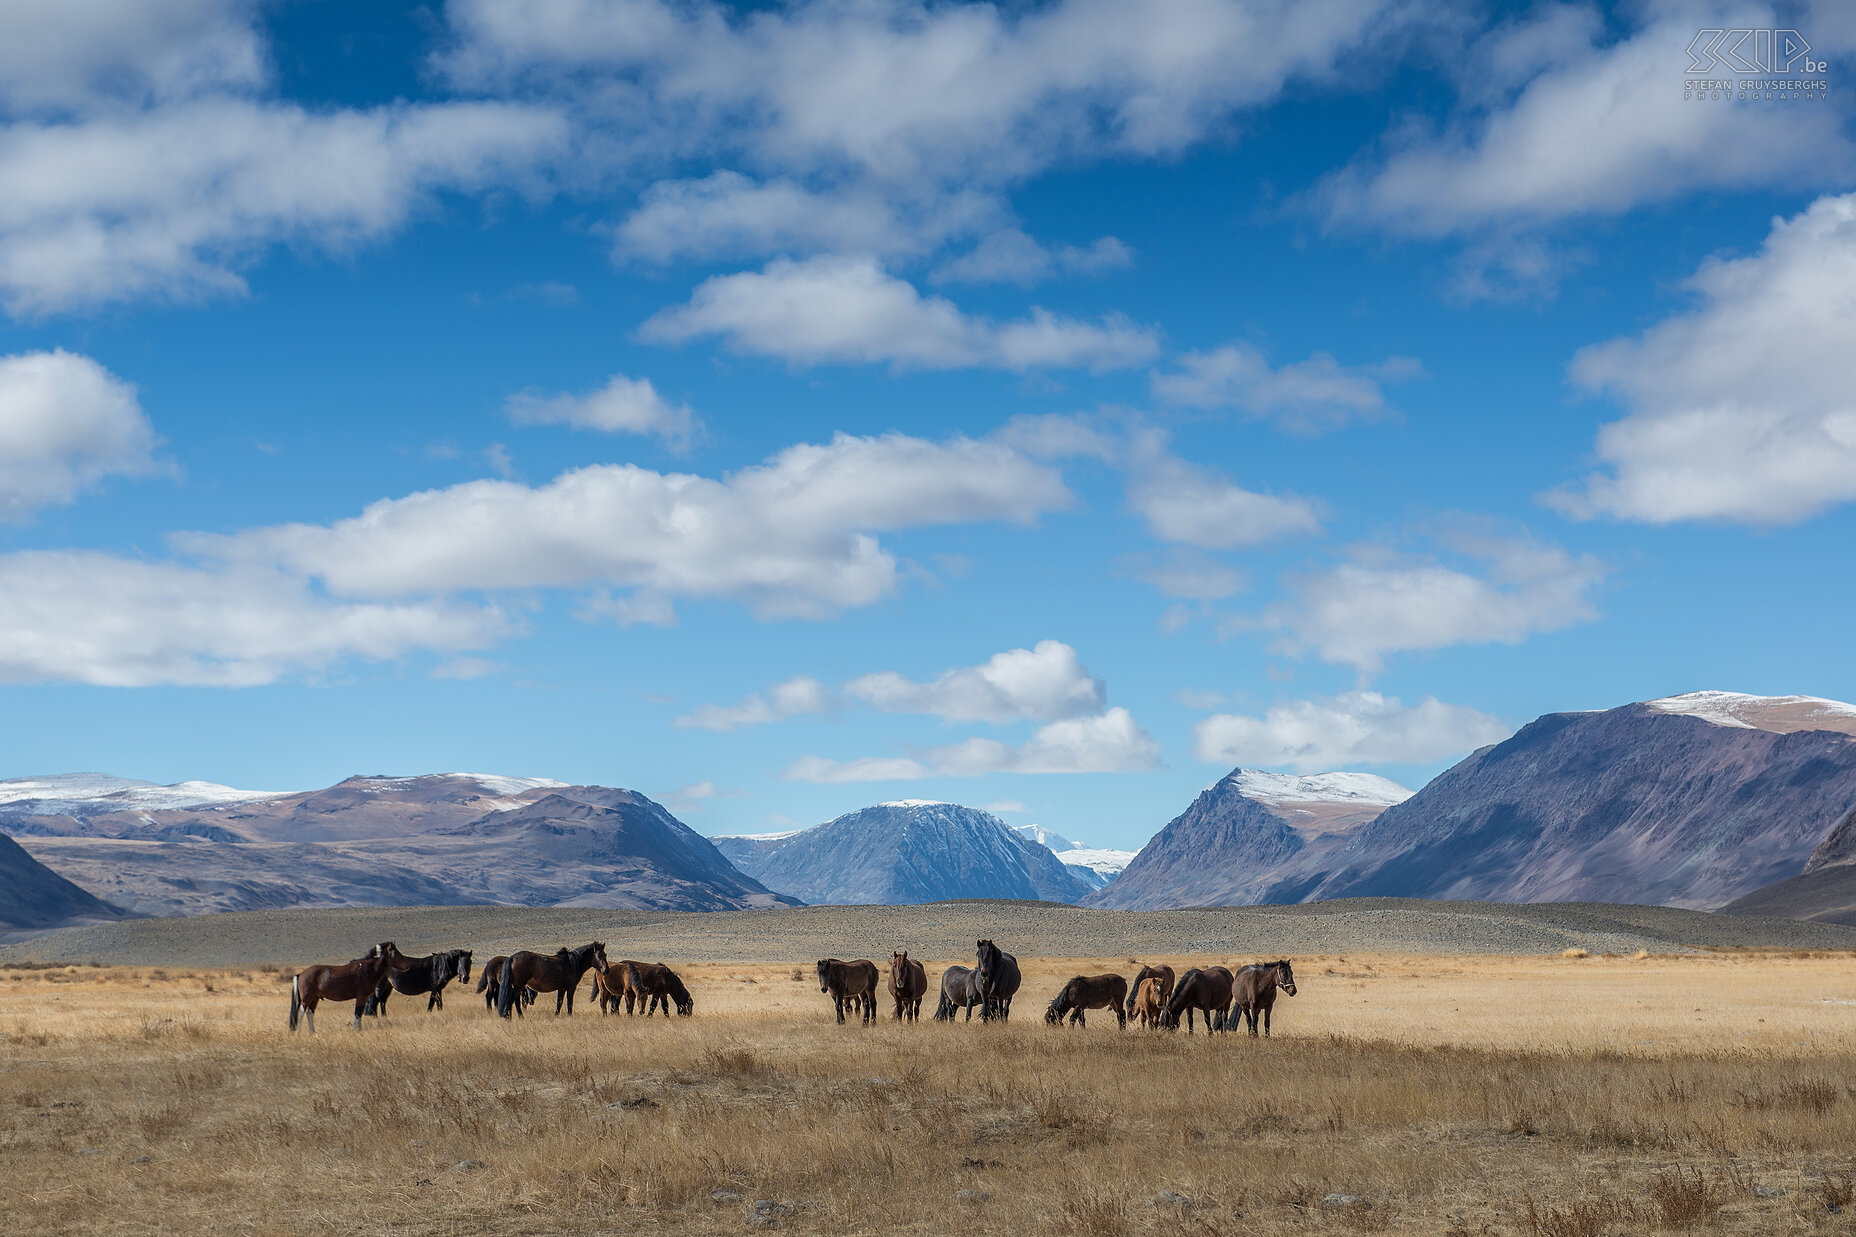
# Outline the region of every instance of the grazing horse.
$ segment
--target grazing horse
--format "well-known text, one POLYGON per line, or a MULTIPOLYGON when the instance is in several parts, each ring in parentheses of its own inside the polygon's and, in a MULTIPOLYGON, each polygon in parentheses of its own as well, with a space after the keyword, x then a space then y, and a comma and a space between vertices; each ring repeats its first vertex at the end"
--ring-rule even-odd
POLYGON ((861 1022, 865 1027, 875 1022, 875 997, 877 985, 877 968, 873 962, 861 959, 847 962, 836 959, 824 959, 816 964, 821 991, 833 996, 838 1024, 846 1022, 845 1009, 848 1000, 855 996, 861 1003, 861 1022))
POLYGON ((1160 979, 1149 978, 1142 980, 1131 1004, 1142 1025, 1151 1030, 1159 1028, 1162 1013, 1168 997, 1164 995, 1160 979))
POLYGON ((1246 1021, 1249 1033, 1254 1038, 1258 1033, 1258 1017, 1261 1013, 1263 1037, 1269 1037, 1270 1018, 1278 989, 1291 997, 1297 993, 1290 961, 1279 960, 1273 963, 1259 963, 1243 966, 1236 975, 1234 991, 1235 1013, 1241 1014, 1246 1021))
POLYGON ((298 972, 292 979, 288 1025, 293 1032, 297 1029, 300 1015, 305 1016, 309 1033, 314 1033, 314 1014, 317 1004, 324 1000, 355 1002, 353 1027, 359 1030, 364 1009, 390 968, 404 964, 408 961, 392 942, 383 942, 370 950, 367 956, 339 965, 313 965, 298 972))
POLYGON ((634 998, 645 1003, 644 1016, 649 1017, 656 1010, 661 1008, 666 1018, 670 1017, 670 1010, 673 1000, 679 1017, 693 1015, 693 999, 679 977, 666 965, 628 961, 622 964, 625 969, 625 988, 628 999, 634 998))
POLYGON ((990 940, 978 940, 977 945, 977 965, 974 971, 974 978, 981 1001, 982 1022, 997 1016, 1001 1021, 1008 1021, 1012 999, 1021 984, 1021 974, 1016 958, 1000 949, 990 940))
POLYGON ((1233 992, 1234 978, 1229 969, 1219 966, 1189 970, 1182 977, 1162 1013, 1161 1024, 1170 1030, 1176 1030, 1183 1012, 1191 1035, 1194 1010, 1204 1013, 1209 1034, 1224 1030, 1233 992))
POLYGON ((442 993, 445 986, 454 978, 466 984, 470 978, 472 952, 467 950, 454 950, 417 958, 410 958, 405 969, 390 969, 372 996, 365 1012, 372 1015, 382 1014, 393 990, 409 996, 428 994, 428 1012, 443 1007, 442 993))
POLYGON ((973 1005, 979 1004, 981 1000, 972 969, 960 966, 950 966, 942 974, 939 1003, 933 1018, 937 1021, 953 1021, 956 1010, 964 1008, 966 1012, 966 1020, 971 1021, 973 1005))
POLYGON ((541 992, 554 991, 557 995, 556 1017, 560 1015, 564 1001, 567 1014, 571 1016, 575 989, 587 970, 596 965, 605 967, 606 959, 603 943, 595 941, 570 951, 564 947, 551 956, 525 951, 516 952, 505 961, 499 985, 497 1012, 500 1017, 508 1018, 512 1010, 519 1015, 523 1013, 520 993, 525 989, 541 992))
POLYGON ((1146 964, 1141 967, 1131 984, 1127 1012, 1130 1016, 1134 1016, 1136 1000, 1142 984, 1149 979, 1156 980, 1159 990, 1159 999, 1162 1006, 1170 999, 1175 985, 1175 972, 1171 966, 1164 964, 1146 964))
POLYGON ((1076 976, 1069 980, 1047 1009, 1044 1021, 1050 1025, 1061 1025, 1067 1013, 1072 1025, 1086 1026, 1085 1009, 1112 1008, 1122 1029, 1126 1028, 1126 981, 1116 973, 1096 976, 1076 976))
POLYGON ((918 1021, 921 1004, 927 989, 926 971, 921 963, 910 960, 906 950, 893 952, 888 979, 888 990, 894 1001, 894 1019, 918 1021))

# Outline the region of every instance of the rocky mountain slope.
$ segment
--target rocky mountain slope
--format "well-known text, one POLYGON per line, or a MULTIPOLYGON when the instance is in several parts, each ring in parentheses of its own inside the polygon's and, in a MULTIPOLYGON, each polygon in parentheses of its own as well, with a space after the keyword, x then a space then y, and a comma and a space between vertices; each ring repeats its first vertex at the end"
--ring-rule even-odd
POLYGON ((1072 903, 1080 901, 1092 888, 1047 847, 1023 837, 992 814, 962 805, 908 799, 860 809, 810 829, 785 834, 720 837, 712 840, 735 864, 770 888, 811 904, 909 904, 959 898, 1031 899, 1072 903))
POLYGON ((1126 910, 1150 910, 1186 906, 1240 905, 1302 901, 1309 885, 1325 876, 1346 839, 1389 807, 1410 798, 1411 790, 1371 774, 1347 773, 1294 776, 1238 768, 1202 793, 1189 808, 1158 833, 1111 884, 1085 901, 1087 905, 1126 910))
POLYGON ((11 839, 0 834, 0 934, 122 919, 122 910, 99 899, 39 862, 11 839))
POLYGON ((0 786, 0 831, 14 835, 29 852, 83 887, 139 913, 161 915, 291 907, 490 904, 557 905, 693 910, 739 909, 787 903, 735 868, 713 846, 647 797, 628 790, 473 774, 444 774, 419 777, 355 777, 323 790, 238 797, 241 793, 190 782, 167 788, 83 775, 76 779, 35 779, 0 786))
POLYGON ((1852 810, 1823 840, 1806 862, 1802 874, 1766 885, 1727 904, 1720 910, 1730 914, 1777 916, 1856 925, 1856 809, 1852 810))

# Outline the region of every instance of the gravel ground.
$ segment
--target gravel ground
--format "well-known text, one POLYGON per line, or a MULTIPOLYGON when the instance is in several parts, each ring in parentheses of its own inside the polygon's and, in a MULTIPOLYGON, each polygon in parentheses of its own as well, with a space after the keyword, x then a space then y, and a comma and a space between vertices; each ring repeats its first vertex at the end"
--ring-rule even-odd
POLYGON ((1310 904, 1144 912, 1089 910, 1049 903, 958 901, 915 906, 825 907, 701 914, 565 908, 466 907, 309 909, 150 919, 68 929, 0 948, 0 962, 56 962, 198 967, 233 967, 343 960, 389 938, 414 956, 442 948, 472 948, 480 960, 518 948, 553 949, 600 939, 611 956, 690 961, 809 962, 822 956, 879 957, 898 947, 925 959, 965 958, 983 936, 1022 956, 1099 957, 1208 954, 1264 957, 1346 953, 1551 955, 1573 947, 1603 953, 1711 948, 1856 949, 1856 927, 1632 905, 1577 903, 1519 905, 1398 899, 1359 899, 1310 904))

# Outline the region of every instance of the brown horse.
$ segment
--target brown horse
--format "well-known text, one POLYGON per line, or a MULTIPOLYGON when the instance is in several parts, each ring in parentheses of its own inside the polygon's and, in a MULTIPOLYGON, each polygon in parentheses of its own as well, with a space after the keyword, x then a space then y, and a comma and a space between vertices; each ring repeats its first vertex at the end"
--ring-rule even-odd
POLYGON ((324 1000, 355 1001, 354 1028, 359 1030, 364 1009, 391 968, 403 968, 408 961, 392 942, 384 942, 369 951, 367 956, 339 965, 312 965, 298 972, 292 979, 288 1026, 293 1032, 297 1029, 300 1015, 306 1018, 308 1031, 314 1034, 314 1014, 317 1004, 324 1000))
POLYGON ((1155 977, 1142 980, 1131 1004, 1142 1025, 1151 1030, 1159 1028, 1162 1013, 1168 998, 1162 995, 1161 981, 1155 977))
POLYGON ((1258 1018, 1261 1014, 1263 1037, 1269 1037, 1270 1019, 1278 989, 1290 996, 1297 994, 1291 963, 1286 959, 1270 963, 1257 963, 1244 966, 1236 975, 1234 991, 1234 1014, 1241 1014, 1247 1023, 1249 1034, 1254 1038, 1258 1033, 1258 1018))
MULTIPOLYGON (((487 1011, 494 1012, 496 1008, 501 979, 507 956, 495 956, 483 967, 475 990, 483 995, 487 1011)), ((526 1004, 532 1005, 536 994, 534 990, 525 988, 521 994, 526 1004)))
POLYGON ((1229 969, 1219 966, 1188 970, 1182 977, 1162 1013, 1162 1025, 1170 1030, 1176 1030, 1183 1013, 1191 1035, 1193 1011, 1203 1012, 1209 1034, 1224 1030, 1233 992, 1234 978, 1229 969))
POLYGON ((1125 1008, 1127 989, 1126 981, 1116 973, 1096 976, 1076 976, 1069 980, 1047 1009, 1044 1021, 1049 1025, 1061 1025, 1066 1014, 1074 1026, 1086 1026, 1085 1009, 1112 1008, 1122 1029, 1126 1027, 1127 1015, 1125 1008))
POLYGON ((684 984, 674 971, 662 964, 625 962, 627 994, 645 1003, 644 1015, 648 1017, 659 1008, 668 1019, 673 1000, 679 1017, 693 1015, 693 999, 684 984))
POLYGON ((921 963, 910 960, 906 950, 893 952, 888 979, 888 990, 894 1001, 894 1019, 900 1020, 918 1021, 921 1004, 927 989, 927 980, 925 969, 921 963))
POLYGON ((520 993, 525 989, 541 992, 554 991, 557 995, 556 1016, 560 1015, 564 1001, 567 1014, 571 1016, 575 989, 587 970, 596 965, 604 968, 606 961, 603 943, 595 941, 573 950, 561 949, 551 956, 522 950, 511 955, 504 964, 498 992, 497 1009, 499 1017, 508 1018, 512 1010, 519 1016, 523 1013, 520 993))
POLYGON ((634 964, 632 960, 620 960, 609 963, 605 968, 593 967, 593 982, 590 998, 595 1001, 603 1013, 615 1013, 623 1004, 626 1014, 635 1013, 636 994, 628 988, 625 971, 627 966, 634 964))
POLYGON ((1165 964, 1146 964, 1139 969, 1130 986, 1130 996, 1127 1013, 1132 1017, 1135 1012, 1135 999, 1139 992, 1142 984, 1149 979, 1155 979, 1159 985, 1159 999, 1163 1007, 1171 997, 1175 984, 1175 969, 1165 964))
POLYGON ((845 1009, 848 998, 855 997, 861 1002, 861 1022, 865 1027, 875 1022, 875 999, 878 972, 874 963, 868 960, 843 961, 836 959, 824 959, 816 964, 821 991, 833 996, 838 1024, 846 1022, 845 1009))

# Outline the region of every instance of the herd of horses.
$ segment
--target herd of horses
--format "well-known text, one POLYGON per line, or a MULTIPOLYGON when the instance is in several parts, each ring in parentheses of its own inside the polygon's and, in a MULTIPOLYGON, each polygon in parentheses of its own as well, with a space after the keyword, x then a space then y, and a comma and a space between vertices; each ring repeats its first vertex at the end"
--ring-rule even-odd
MULTIPOLYGON (((1086 1010, 1111 1009, 1124 1030, 1131 1019, 1150 1029, 1177 1030, 1183 1020, 1190 1035, 1199 1016, 1210 1035, 1245 1026, 1251 1036, 1268 1035, 1277 993, 1297 993, 1291 962, 1280 960, 1231 969, 1221 966, 1188 969, 1179 976, 1169 964, 1144 964, 1131 983, 1118 974, 1077 975, 1066 982, 1044 1012, 1047 1025, 1084 1026, 1086 1010)), ((482 968, 476 989, 489 1009, 502 1018, 519 1017, 542 993, 556 994, 555 1014, 572 1014, 575 991, 590 971, 593 977, 589 996, 605 1014, 616 1012, 691 1016, 695 1002, 679 976, 666 965, 632 960, 609 962, 602 941, 549 953, 523 951, 493 958, 482 968)), ((444 988, 454 979, 468 984, 472 970, 472 951, 452 950, 416 958, 404 956, 393 942, 382 942, 347 964, 309 966, 291 977, 289 1027, 294 1032, 302 1019, 313 1034, 315 1009, 321 1001, 354 1002, 354 1027, 366 1016, 382 1014, 392 994, 428 996, 427 1010, 442 1009, 444 988)), ((934 1021, 953 1021, 961 1010, 969 1022, 977 1005, 982 1022, 1007 1021, 1022 978, 1017 959, 988 939, 978 940, 974 966, 949 966, 942 974, 934 1021)), ((838 1023, 853 1015, 866 1027, 877 1021, 879 968, 868 959, 831 959, 817 961, 820 991, 832 997, 838 1023)), ((895 951, 890 961, 887 984, 895 1021, 917 1021, 928 989, 927 970, 904 951, 895 951)))

